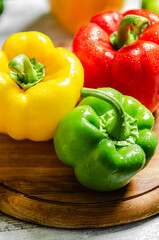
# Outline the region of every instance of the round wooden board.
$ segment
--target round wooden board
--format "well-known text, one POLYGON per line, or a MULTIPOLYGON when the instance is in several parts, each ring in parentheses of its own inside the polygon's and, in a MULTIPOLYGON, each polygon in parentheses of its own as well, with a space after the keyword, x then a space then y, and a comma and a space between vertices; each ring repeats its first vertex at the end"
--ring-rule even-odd
MULTIPOLYGON (((149 217, 159 212, 159 147, 155 155, 147 167, 135 176, 133 180, 125 188, 109 193, 101 193, 88 190, 77 182, 74 176, 73 169, 60 162, 55 154, 52 141, 39 143, 28 141, 16 141, 7 136, 0 134, 0 210, 5 213, 20 219, 48 226, 71 228, 93 228, 117 225, 131 222, 149 217)), ((159 137, 159 110, 155 115, 156 121, 154 130, 159 137)))

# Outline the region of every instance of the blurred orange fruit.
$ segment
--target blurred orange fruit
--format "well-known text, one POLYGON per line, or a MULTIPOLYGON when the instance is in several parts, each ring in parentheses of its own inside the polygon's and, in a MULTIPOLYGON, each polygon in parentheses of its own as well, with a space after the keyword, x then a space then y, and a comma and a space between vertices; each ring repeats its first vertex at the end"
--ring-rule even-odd
POLYGON ((113 9, 120 10, 123 5, 124 0, 49 0, 50 2, 51 10, 61 25, 69 32, 73 34, 77 31, 80 26, 89 21, 92 16, 96 13, 103 10, 108 9, 113 9))

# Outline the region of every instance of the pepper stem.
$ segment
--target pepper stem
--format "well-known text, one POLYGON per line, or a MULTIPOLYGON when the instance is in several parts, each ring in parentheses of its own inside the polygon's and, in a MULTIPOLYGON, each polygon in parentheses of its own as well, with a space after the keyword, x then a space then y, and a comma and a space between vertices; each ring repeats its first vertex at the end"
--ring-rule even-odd
POLYGON ((35 60, 34 58, 29 60, 27 56, 23 54, 20 54, 14 58, 9 62, 10 74, 13 80, 18 83, 19 86, 25 90, 29 88, 37 83, 43 79, 45 75, 45 66, 35 60))
POLYGON ((107 129, 106 129, 110 136, 111 136, 117 140, 126 140, 130 133, 130 130, 127 122, 125 113, 123 108, 119 101, 117 99, 101 90, 88 88, 82 88, 81 91, 81 97, 84 98, 90 96, 92 96, 98 98, 107 102, 112 105, 113 108, 115 112, 115 117, 113 120, 113 122, 107 126, 107 129))
POLYGON ((132 43, 137 40, 137 36, 141 36, 143 34, 144 30, 150 26, 150 21, 146 18, 141 16, 135 15, 126 15, 121 21, 118 28, 118 31, 110 35, 110 41, 113 46, 115 49, 119 49, 123 47, 132 43), (134 32, 130 31, 130 27, 132 27, 134 32))

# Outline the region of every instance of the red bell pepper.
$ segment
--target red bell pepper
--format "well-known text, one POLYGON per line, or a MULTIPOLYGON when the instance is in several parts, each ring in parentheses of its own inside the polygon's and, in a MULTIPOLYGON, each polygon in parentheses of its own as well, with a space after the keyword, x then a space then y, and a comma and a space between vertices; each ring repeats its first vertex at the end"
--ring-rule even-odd
POLYGON ((123 93, 123 94, 132 96, 138 100, 153 112, 155 111, 159 103, 159 25, 159 15, 146 10, 140 9, 138 10, 134 10, 128 11, 123 14, 113 10, 106 11, 95 15, 88 24, 83 25, 75 35, 73 43, 73 51, 81 61, 83 65, 85 73, 85 87, 90 87, 94 88, 101 87, 112 87, 123 93))

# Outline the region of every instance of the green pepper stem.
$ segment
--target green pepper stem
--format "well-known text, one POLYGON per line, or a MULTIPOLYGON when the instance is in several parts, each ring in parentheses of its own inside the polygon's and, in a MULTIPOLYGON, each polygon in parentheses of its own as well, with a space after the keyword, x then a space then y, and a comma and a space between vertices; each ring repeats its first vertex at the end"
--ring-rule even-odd
POLYGON ((34 85, 43 79, 44 77, 45 72, 44 71, 45 66, 38 62, 34 59, 29 60, 27 56, 23 54, 20 54, 14 58, 9 62, 10 74, 13 80, 19 84, 21 88, 22 88, 25 90, 34 85))
POLYGON ((34 70, 32 65, 28 58, 28 57, 23 54, 21 54, 17 56, 9 62, 9 67, 11 71, 12 69, 12 71, 21 75, 21 77, 23 77, 25 83, 28 83, 34 81, 35 77, 36 79, 36 75, 37 75, 35 70, 34 70))
POLYGON ((130 133, 130 128, 129 130, 128 124, 126 120, 125 112, 122 106, 118 100, 117 99, 101 90, 88 88, 82 88, 81 91, 81 97, 84 98, 90 96, 92 96, 98 98, 107 102, 112 105, 113 108, 115 112, 115 122, 114 122, 108 126, 107 131, 109 134, 109 135, 113 137, 117 140, 124 140, 128 137, 130 133))
POLYGON ((118 31, 110 35, 110 40, 115 49, 119 49, 123 47, 132 43, 137 40, 137 36, 141 36, 143 32, 146 28, 150 26, 150 21, 146 18, 141 16, 135 15, 126 15, 121 21, 119 25, 118 31), (130 31, 130 27, 132 27, 134 32, 130 31))

